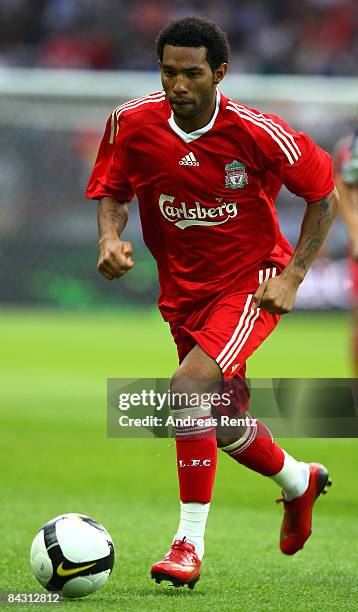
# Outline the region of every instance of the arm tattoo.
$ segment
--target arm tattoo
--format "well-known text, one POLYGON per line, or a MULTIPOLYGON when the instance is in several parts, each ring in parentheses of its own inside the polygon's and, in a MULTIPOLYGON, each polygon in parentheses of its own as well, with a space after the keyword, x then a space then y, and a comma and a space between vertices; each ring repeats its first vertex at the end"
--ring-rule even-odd
POLYGON ((98 211, 98 225, 100 238, 107 236, 120 236, 126 225, 128 218, 128 207, 126 203, 121 203, 109 197, 105 197, 99 202, 98 211))
POLYGON ((124 204, 120 204, 116 202, 107 200, 103 205, 103 209, 104 215, 107 219, 117 225, 122 223, 126 223, 128 219, 128 207, 124 204))

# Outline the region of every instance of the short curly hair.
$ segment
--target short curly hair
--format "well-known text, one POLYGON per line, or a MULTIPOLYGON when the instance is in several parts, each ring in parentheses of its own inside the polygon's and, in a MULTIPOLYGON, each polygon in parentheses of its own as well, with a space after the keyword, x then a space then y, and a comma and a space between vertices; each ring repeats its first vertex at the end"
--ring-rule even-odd
POLYGON ((199 17, 189 16, 179 20, 172 21, 161 30, 156 41, 156 45, 158 57, 161 62, 163 61, 163 52, 165 44, 181 47, 205 47, 207 50, 206 58, 213 72, 223 63, 228 63, 229 59, 230 51, 229 45, 226 34, 214 23, 205 18, 199 17))

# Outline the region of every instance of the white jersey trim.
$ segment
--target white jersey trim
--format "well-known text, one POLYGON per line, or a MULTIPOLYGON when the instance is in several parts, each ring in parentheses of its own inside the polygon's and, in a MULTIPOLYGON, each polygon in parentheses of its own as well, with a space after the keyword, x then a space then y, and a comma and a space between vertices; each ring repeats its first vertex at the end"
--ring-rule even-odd
POLYGON ((164 91, 149 94, 149 95, 142 98, 135 99, 131 101, 125 103, 119 106, 112 112, 111 119, 111 129, 109 141, 110 144, 113 144, 115 136, 118 132, 119 127, 118 122, 120 115, 127 110, 133 109, 149 103, 164 102, 166 95, 164 91))
POLYGON ((219 90, 217 88, 216 103, 215 110, 213 116, 208 124, 202 128, 198 130, 188 133, 182 130, 176 123, 174 119, 174 115, 173 110, 168 121, 171 128, 184 142, 189 143, 197 139, 201 136, 209 131, 213 126, 217 117, 219 111, 220 105, 221 95, 219 90))
POLYGON ((279 146, 292 166, 299 158, 299 156, 292 144, 288 140, 277 128, 278 124, 272 125, 270 123, 256 115, 250 114, 246 111, 240 111, 238 107, 234 103, 230 101, 226 108, 229 110, 234 112, 243 119, 256 125, 268 133, 279 146))
POLYGON ((234 106, 239 110, 256 119, 268 125, 279 135, 282 134, 284 140, 288 146, 293 146, 299 156, 301 156, 301 152, 294 138, 294 136, 284 129, 282 125, 274 121, 260 112, 255 112, 247 107, 240 105, 237 101, 230 100, 230 103, 234 106), (287 139, 289 139, 291 143, 287 142, 287 139))
POLYGON ((157 98, 159 96, 165 95, 165 93, 162 89, 161 91, 154 92, 141 97, 130 100, 118 106, 114 111, 115 112, 119 111, 123 108, 130 105, 149 99, 153 98, 157 98))
POLYGON ((116 111, 117 119, 127 110, 132 110, 133 108, 137 108, 140 106, 144 106, 144 104, 153 104, 153 102, 163 102, 164 99, 165 101, 165 94, 163 94, 158 98, 148 98, 145 100, 140 101, 142 102, 135 102, 137 103, 132 102, 123 108, 120 108, 122 109, 116 111))

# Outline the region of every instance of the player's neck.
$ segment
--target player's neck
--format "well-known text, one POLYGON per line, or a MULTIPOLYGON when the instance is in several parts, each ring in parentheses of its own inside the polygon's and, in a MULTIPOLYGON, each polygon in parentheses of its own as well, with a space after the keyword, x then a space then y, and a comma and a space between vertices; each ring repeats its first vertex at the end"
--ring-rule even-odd
POLYGON ((174 120, 177 126, 184 132, 189 133, 196 131, 206 126, 210 121, 215 113, 217 96, 216 90, 211 101, 207 108, 199 115, 193 118, 184 119, 180 118, 173 114, 174 120))

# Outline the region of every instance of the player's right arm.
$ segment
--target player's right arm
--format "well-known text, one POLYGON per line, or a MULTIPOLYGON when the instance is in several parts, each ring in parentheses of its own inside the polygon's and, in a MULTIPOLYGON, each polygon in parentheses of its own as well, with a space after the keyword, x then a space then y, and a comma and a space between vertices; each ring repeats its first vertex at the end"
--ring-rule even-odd
POLYGON ((133 267, 132 248, 130 242, 121 240, 121 235, 127 223, 128 217, 128 203, 132 200, 134 193, 127 172, 127 160, 125 136, 125 130, 119 127, 117 114, 115 110, 108 119, 104 135, 99 148, 96 161, 87 188, 87 198, 98 201, 99 256, 97 268, 108 280, 121 277, 133 267))
POLYGON ((98 204, 99 256, 97 268, 109 281, 122 276, 133 267, 134 263, 132 257, 133 250, 130 242, 121 240, 120 237, 127 223, 128 217, 128 207, 127 203, 121 203, 110 197, 103 197, 98 204))

